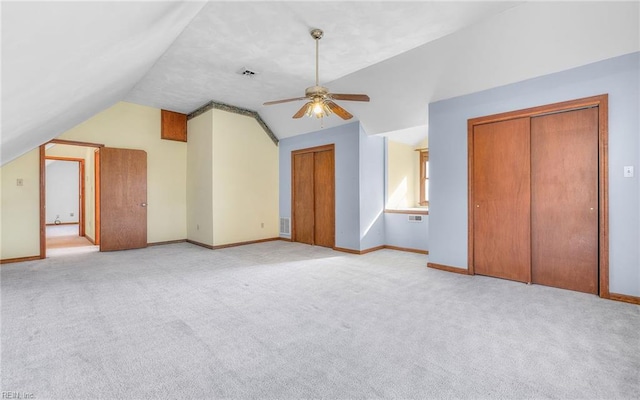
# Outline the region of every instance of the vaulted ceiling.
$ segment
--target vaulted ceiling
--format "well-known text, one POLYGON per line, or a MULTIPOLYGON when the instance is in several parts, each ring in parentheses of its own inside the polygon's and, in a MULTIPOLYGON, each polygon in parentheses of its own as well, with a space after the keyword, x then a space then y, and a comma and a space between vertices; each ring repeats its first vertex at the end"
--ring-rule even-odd
MULTIPOLYGON (((410 143, 426 135, 428 123, 427 103, 498 86, 639 50, 638 2, 466 2, 438 2, 430 1, 320 2, 6 2, 2 1, 2 164, 53 138, 117 102, 125 101, 187 113, 212 100, 257 111, 280 139, 320 129, 320 122, 314 119, 291 120, 302 101, 264 107, 264 101, 301 96, 314 80, 315 47, 308 30, 318 27, 326 31, 320 45, 320 80, 334 92, 368 93, 371 103, 339 102, 362 122, 368 134, 394 135, 410 143), (252 77, 237 73, 244 67, 256 72, 252 77)), ((324 120, 322 126, 327 129, 345 122, 334 116, 324 120)))

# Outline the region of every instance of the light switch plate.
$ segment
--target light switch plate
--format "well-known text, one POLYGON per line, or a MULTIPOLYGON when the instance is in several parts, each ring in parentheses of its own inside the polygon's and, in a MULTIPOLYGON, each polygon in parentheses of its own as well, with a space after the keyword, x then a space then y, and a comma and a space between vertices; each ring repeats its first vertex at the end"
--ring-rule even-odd
POLYGON ((634 167, 632 166, 624 166, 624 177, 626 178, 630 178, 634 176, 634 167))

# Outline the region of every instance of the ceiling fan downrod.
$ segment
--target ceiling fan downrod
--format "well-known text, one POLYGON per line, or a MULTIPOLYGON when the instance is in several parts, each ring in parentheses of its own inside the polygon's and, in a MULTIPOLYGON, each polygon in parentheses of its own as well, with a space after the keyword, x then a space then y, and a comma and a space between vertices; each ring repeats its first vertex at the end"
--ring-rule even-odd
POLYGON ((323 36, 323 32, 321 29, 315 28, 310 31, 310 34, 315 41, 316 43, 316 75, 315 86, 319 86, 319 41, 323 36))

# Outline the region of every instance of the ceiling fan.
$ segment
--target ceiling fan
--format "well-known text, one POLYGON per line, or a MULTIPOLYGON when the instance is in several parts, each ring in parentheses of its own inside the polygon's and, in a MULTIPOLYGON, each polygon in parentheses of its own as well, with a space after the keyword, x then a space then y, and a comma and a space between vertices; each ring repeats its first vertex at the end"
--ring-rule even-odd
POLYGON ((300 118, 306 114, 307 116, 321 118, 334 113, 346 121, 354 116, 332 100, 339 100, 369 102, 370 98, 365 94, 344 94, 330 93, 328 88, 319 85, 318 60, 318 55, 319 41, 323 36, 323 31, 320 29, 311 29, 310 34, 316 43, 316 75, 315 86, 306 88, 304 97, 300 97, 273 101, 265 102, 265 106, 301 100, 308 100, 297 113, 293 115, 293 119, 300 118))

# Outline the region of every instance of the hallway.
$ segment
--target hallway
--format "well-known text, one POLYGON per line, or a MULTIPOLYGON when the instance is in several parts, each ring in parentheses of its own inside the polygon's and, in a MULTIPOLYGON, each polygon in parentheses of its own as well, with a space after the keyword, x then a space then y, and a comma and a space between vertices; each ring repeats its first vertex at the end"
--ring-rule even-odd
POLYGON ((53 257, 63 255, 99 251, 99 246, 93 244, 85 237, 79 236, 79 224, 66 224, 62 225, 46 225, 46 237, 47 257, 53 257))

